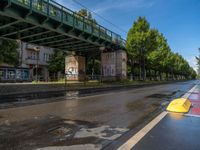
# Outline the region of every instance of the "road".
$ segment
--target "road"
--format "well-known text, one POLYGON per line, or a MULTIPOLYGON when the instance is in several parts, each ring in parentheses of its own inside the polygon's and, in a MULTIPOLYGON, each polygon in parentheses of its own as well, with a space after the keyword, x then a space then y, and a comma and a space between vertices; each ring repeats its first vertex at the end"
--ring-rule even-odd
POLYGON ((178 82, 171 84, 166 84, 149 87, 145 87, 137 89, 118 90, 100 93, 95 95, 91 94, 84 97, 79 97, 77 92, 72 92, 60 97, 53 97, 49 98, 50 102, 45 101, 45 103, 25 106, 2 109, 0 109, 0 149, 9 149, 30 150, 34 149, 41 150, 50 149, 54 150, 63 149, 67 150, 70 149, 99 149, 103 148, 131 129, 136 128, 138 125, 143 123, 150 118, 164 109, 168 102, 174 98, 179 97, 193 87, 196 81, 188 81, 186 82, 178 82), (57 99, 53 103, 51 99, 57 99))

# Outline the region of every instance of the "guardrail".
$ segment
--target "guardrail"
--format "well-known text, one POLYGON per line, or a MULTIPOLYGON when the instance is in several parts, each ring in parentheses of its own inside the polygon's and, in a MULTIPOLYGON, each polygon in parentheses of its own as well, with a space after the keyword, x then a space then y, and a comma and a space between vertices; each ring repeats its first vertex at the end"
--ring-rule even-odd
POLYGON ((41 14, 56 20, 80 30, 107 41, 120 46, 122 47, 126 46, 124 45, 124 41, 121 37, 121 36, 107 29, 91 20, 88 19, 65 7, 52 0, 7 0, 9 1, 16 4, 27 8, 41 14))

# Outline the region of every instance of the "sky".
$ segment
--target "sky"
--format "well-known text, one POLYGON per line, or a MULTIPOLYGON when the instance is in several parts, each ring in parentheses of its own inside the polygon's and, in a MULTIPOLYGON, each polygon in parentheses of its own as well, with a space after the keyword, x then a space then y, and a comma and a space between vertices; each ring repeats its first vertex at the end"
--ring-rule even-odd
POLYGON ((195 56, 198 56, 198 49, 200 46, 200 0, 55 0, 59 3, 75 11, 80 9, 83 7, 73 1, 77 1, 82 4, 88 8, 92 11, 102 16, 117 26, 118 28, 109 23, 97 16, 98 15, 93 14, 94 18, 103 26, 121 35, 126 40, 127 33, 132 26, 134 21, 140 16, 146 17, 152 28, 158 29, 167 39, 172 51, 180 53, 189 63, 195 70, 197 68, 195 56))

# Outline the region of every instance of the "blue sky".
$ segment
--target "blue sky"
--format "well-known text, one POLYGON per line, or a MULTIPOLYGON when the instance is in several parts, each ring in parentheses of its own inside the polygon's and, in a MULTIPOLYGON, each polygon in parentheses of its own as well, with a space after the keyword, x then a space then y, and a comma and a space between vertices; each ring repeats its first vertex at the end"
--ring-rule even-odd
MULTIPOLYGON (((152 28, 155 28, 162 32, 167 39, 170 46, 173 51, 181 54, 190 64, 192 66, 196 69, 196 62, 195 58, 198 54, 198 49, 200 46, 200 0, 75 0, 86 6, 91 10, 99 14, 119 27, 127 32, 132 25, 135 20, 140 16, 145 16, 150 23, 152 28)), ((105 27, 119 34, 126 39, 126 32, 120 30, 96 16, 94 15, 98 22, 105 27)), ((71 0, 55 0, 58 2, 73 10, 78 10, 82 7, 71 0)))

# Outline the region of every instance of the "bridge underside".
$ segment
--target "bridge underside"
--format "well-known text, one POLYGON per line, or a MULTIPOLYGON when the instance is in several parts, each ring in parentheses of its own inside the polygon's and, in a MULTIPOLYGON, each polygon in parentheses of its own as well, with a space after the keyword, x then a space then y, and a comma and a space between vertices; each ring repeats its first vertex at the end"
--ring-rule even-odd
POLYGON ((44 15, 42 15, 25 7, 20 6, 13 3, 9 3, 6 1, 0 1, 0 37, 4 38, 13 39, 17 39, 26 42, 34 44, 63 50, 72 51, 83 52, 98 51, 101 47, 105 47, 109 49, 119 49, 119 46, 110 42, 104 38, 101 38, 101 36, 96 36, 93 34, 86 32, 86 30, 78 28, 75 26, 71 26, 59 21, 54 18, 44 15))

